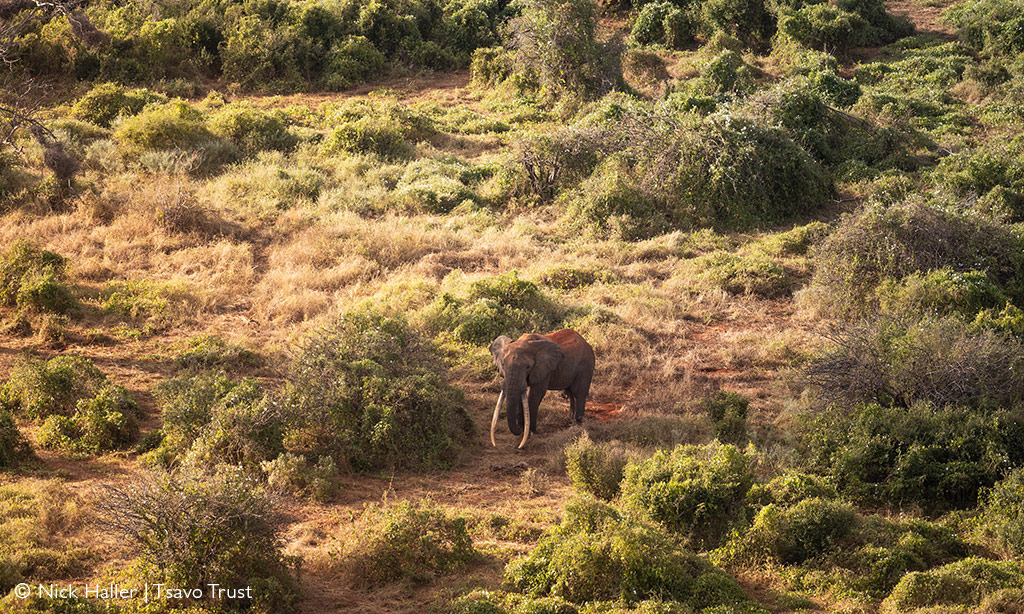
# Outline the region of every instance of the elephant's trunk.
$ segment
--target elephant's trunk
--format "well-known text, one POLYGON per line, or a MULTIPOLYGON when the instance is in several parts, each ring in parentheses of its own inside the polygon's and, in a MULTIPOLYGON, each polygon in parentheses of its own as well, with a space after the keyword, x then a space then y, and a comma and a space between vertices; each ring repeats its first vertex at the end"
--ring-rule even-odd
POLYGON ((530 420, 530 410, 526 391, 522 394, 522 399, 524 411, 524 431, 522 440, 518 448, 521 449, 525 446, 529 436, 531 427, 530 420))
POLYGON ((492 419, 490 431, 490 437, 493 448, 496 447, 495 436, 495 431, 499 416, 500 409, 504 394, 503 390, 499 392, 499 396, 495 407, 492 419))

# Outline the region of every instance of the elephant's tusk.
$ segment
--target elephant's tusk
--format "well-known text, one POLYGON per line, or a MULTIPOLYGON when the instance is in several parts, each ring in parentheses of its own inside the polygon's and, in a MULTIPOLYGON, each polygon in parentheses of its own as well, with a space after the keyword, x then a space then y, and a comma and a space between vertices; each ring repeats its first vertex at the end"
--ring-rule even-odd
POLYGON ((499 412, 503 397, 503 389, 499 394, 498 400, 495 406, 491 424, 490 435, 492 446, 496 448, 495 435, 496 426, 499 416, 499 412))
POLYGON ((522 449, 525 445, 528 439, 530 431, 530 411, 527 394, 523 392, 524 421, 524 431, 523 438, 518 448, 522 449))

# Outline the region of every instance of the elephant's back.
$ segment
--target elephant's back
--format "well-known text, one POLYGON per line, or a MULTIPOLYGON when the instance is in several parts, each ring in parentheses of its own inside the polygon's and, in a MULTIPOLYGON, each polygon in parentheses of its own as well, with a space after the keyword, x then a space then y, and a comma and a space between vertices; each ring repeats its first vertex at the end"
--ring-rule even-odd
POLYGON ((543 336, 556 343, 563 348, 563 351, 568 351, 576 354, 582 357, 589 357, 592 362, 594 354, 592 347, 579 333, 571 329, 562 329, 543 336))

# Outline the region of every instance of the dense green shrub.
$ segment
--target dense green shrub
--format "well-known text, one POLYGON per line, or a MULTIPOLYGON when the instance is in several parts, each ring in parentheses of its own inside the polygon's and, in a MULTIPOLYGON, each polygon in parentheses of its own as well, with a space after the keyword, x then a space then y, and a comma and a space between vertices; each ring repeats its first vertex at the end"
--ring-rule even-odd
POLYGON ((957 29, 957 33, 961 40, 975 50, 996 57, 1015 57, 1024 51, 1024 38, 1021 34, 1021 4, 1013 0, 970 0, 950 7, 946 17, 957 29))
POLYGON ((173 465, 181 462, 201 467, 222 463, 252 468, 275 458, 284 451, 283 444, 284 423, 278 403, 254 379, 230 380, 221 372, 208 371, 163 381, 153 390, 163 412, 162 442, 152 454, 160 463, 173 465))
POLYGON ((173 362, 176 369, 189 370, 199 370, 216 368, 225 369, 242 369, 256 367, 262 365, 262 359, 259 355, 244 347, 226 341, 221 337, 209 335, 201 335, 187 339, 173 358, 173 362))
POLYGON ((849 410, 825 410, 808 417, 799 429, 799 440, 804 458, 811 469, 831 477, 842 494, 861 501, 919 507, 933 511, 974 506, 981 489, 992 486, 1004 476, 1009 468, 1024 462, 1024 418, 1019 410, 999 410, 989 414, 958 407, 935 407, 923 402, 906 407, 891 408, 878 405, 862 405, 849 410))
POLYGON ((373 586, 392 581, 407 580, 418 583, 429 581, 433 576, 449 573, 476 559, 479 555, 474 547, 464 518, 451 516, 446 510, 430 502, 422 501, 414 503, 407 500, 399 503, 372 508, 364 514, 359 535, 344 552, 344 564, 357 584, 373 586))
POLYGON ((793 284, 787 271, 764 253, 753 253, 749 255, 738 255, 724 251, 717 251, 704 256, 700 256, 686 265, 696 271, 694 275, 697 280, 712 287, 719 288, 731 294, 750 294, 768 298, 773 298, 788 295, 793 284))
POLYGON ((1013 299, 1022 291, 1022 276, 1024 272, 1024 253, 1020 248, 1020 240, 1009 227, 977 217, 960 215, 919 202, 906 201, 889 206, 874 204, 844 218, 837 228, 815 251, 816 268, 813 283, 823 306, 837 316, 856 317, 867 315, 878 308, 877 287, 887 279, 899 281, 912 274, 946 268, 955 273, 983 271, 995 286, 1013 299))
POLYGON ((80 452, 92 453, 121 448, 130 443, 137 433, 138 405, 122 387, 111 383, 88 359, 76 356, 60 356, 47 361, 26 360, 15 366, 10 378, 0 389, 0 408, 43 422, 37 438, 41 446, 58 447, 80 452))
POLYGON ((708 548, 716 546, 732 528, 743 525, 747 520, 746 495, 755 481, 751 466, 751 458, 732 445, 716 444, 704 446, 677 446, 671 451, 658 451, 649 459, 632 463, 628 466, 621 486, 624 503, 686 538, 697 547, 708 548))
POLYGON ((322 503, 329 501, 338 491, 337 475, 338 469, 333 459, 327 456, 320 457, 316 463, 302 456, 285 452, 273 460, 263 462, 261 467, 267 477, 267 482, 270 489, 288 492, 295 495, 305 496, 314 501, 322 503))
POLYGON ((625 466, 628 459, 623 449, 612 444, 594 442, 585 434, 565 448, 566 472, 577 490, 607 501, 612 499, 618 494, 625 466))
POLYGON ((596 35, 597 17, 597 4, 592 0, 529 0, 523 3, 520 14, 509 22, 510 45, 515 51, 515 66, 518 71, 537 81, 549 96, 595 98, 610 91, 622 82, 617 50, 599 41, 596 35))
POLYGON ((944 606, 948 607, 977 605, 988 595, 1002 589, 1019 587, 1024 580, 1024 572, 1018 564, 1012 562, 994 561, 971 557, 930 571, 909 573, 899 582, 884 602, 884 606, 893 611, 900 612, 929 607, 944 606))
POLYGON ((72 106, 71 116, 104 127, 109 127, 119 116, 126 117, 138 114, 148 104, 166 102, 166 98, 158 94, 145 90, 128 90, 118 85, 111 83, 103 83, 95 86, 86 93, 72 106))
POLYGON ((146 150, 181 149, 192 149, 215 139, 214 135, 207 129, 202 112, 179 100, 160 105, 152 105, 132 117, 127 118, 116 126, 113 135, 115 140, 124 147, 139 153, 146 150))
POLYGON ((682 602, 696 609, 743 602, 748 600, 735 580, 692 553, 677 548, 668 534, 655 527, 628 521, 614 508, 594 500, 574 500, 567 506, 564 520, 543 538, 528 556, 512 561, 505 569, 506 584, 530 596, 553 596, 575 603, 615 600, 630 603, 656 598, 682 602))
POLYGON ((516 338, 523 333, 549 330, 554 328, 562 321, 563 311, 533 282, 521 279, 517 271, 509 273, 481 279, 471 283, 464 297, 444 293, 429 307, 428 322, 434 328, 450 331, 458 341, 475 345, 486 344, 503 334, 516 338))
POLYGON ((1008 475, 988 492, 984 498, 980 520, 980 528, 983 534, 992 539, 1002 551, 1011 556, 1019 558, 1024 557, 1024 469, 1018 469, 1008 475))
POLYGON ((907 407, 919 401, 929 402, 939 406, 960 405, 985 409, 1013 406, 1024 399, 1024 358, 1020 341, 999 331, 970 325, 957 316, 940 317, 881 319, 861 325, 850 325, 832 332, 834 346, 808 364, 805 373, 809 381, 818 385, 828 400, 843 403, 863 401, 907 407))
POLYGON ((10 412, 0 408, 0 469, 11 467, 26 455, 29 449, 28 444, 18 428, 10 412))
POLYGON ((120 386, 108 384, 97 391, 93 397, 79 400, 73 414, 69 416, 56 414, 48 416, 40 427, 37 439, 40 446, 66 449, 74 451, 95 454, 108 450, 124 448, 134 440, 138 432, 137 417, 140 410, 133 398, 120 386))
POLYGON ((236 104, 223 106, 210 119, 210 128, 214 134, 230 141, 243 153, 251 156, 265 150, 274 150, 287 151, 294 147, 297 141, 296 137, 288 131, 286 122, 280 113, 268 112, 252 106, 236 104))
POLYGON ((840 9, 826 2, 805 6, 794 12, 783 15, 779 21, 779 29, 781 33, 799 43, 815 49, 832 52, 845 52, 854 47, 863 45, 867 42, 864 37, 868 24, 861 16, 840 9))
POLYGON ((816 497, 802 500, 787 508, 780 508, 771 504, 761 509, 744 539, 761 542, 776 561, 788 564, 802 563, 808 560, 831 552, 852 529, 855 516, 852 505, 835 500, 816 497))
POLYGON ((324 153, 336 153, 340 152, 374 154, 387 158, 399 158, 411 156, 414 143, 434 133, 434 128, 429 119, 395 103, 381 102, 376 103, 354 102, 342 106, 331 117, 332 132, 326 137, 323 148, 324 153))
POLYGON ((450 212, 454 208, 465 202, 474 203, 479 199, 470 186, 477 178, 477 171, 470 165, 453 160, 423 158, 408 165, 395 186, 395 198, 411 209, 441 214, 450 212))
POLYGON ((641 44, 660 43, 670 48, 679 49, 692 42, 696 27, 689 16, 677 6, 669 1, 645 3, 639 13, 634 20, 631 33, 634 40, 641 44))
POLYGON ((748 494, 748 500, 755 504, 762 505, 775 504, 782 507, 789 507, 801 501, 812 498, 827 499, 835 499, 839 497, 835 488, 827 478, 818 475, 802 473, 787 473, 775 477, 768 482, 754 485, 748 494))
POLYGON ((434 347, 400 319, 369 312, 350 312, 312 334, 301 344, 291 368, 291 381, 285 395, 291 414, 289 439, 301 450, 334 457, 340 464, 350 464, 358 469, 397 467, 447 467, 453 462, 471 425, 459 390, 446 382, 443 362, 434 347))
POLYGON ((12 371, 9 379, 0 390, 0 402, 9 410, 35 420, 44 419, 51 415, 71 416, 80 400, 92 398, 107 384, 107 378, 89 359, 72 355, 65 355, 46 361, 25 360, 17 364, 12 371))
POLYGON ((65 312, 75 305, 75 300, 66 282, 67 260, 58 254, 37 248, 27 242, 19 240, 14 242, 0 254, 0 305, 18 308, 22 310, 58 313, 65 312))
POLYGON ((746 421, 749 405, 749 399, 738 393, 725 391, 719 391, 718 393, 705 399, 701 404, 703 411, 707 413, 713 425, 716 438, 722 443, 743 444, 747 442, 747 425, 746 421))
POLYGON ((145 581, 173 586, 205 587, 211 583, 226 587, 251 587, 252 599, 231 600, 227 607, 243 609, 250 607, 265 611, 289 611, 297 596, 295 582, 289 562, 282 554, 270 502, 260 484, 243 472, 229 470, 210 475, 194 471, 170 473, 134 480, 129 487, 108 487, 104 499, 104 522, 141 551, 142 571, 145 581))

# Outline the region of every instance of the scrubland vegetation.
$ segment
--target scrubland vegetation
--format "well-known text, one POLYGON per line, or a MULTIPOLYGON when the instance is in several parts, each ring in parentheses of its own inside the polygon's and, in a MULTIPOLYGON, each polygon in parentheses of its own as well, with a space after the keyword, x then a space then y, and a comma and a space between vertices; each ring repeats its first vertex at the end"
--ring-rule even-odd
POLYGON ((745 614, 801 611, 1010 613, 1024 611, 1024 48, 1021 0, 769 0, 355 0, 32 3, 0 4, 0 612, 436 612, 440 614, 745 614), (555 392, 541 406, 538 432, 521 452, 503 430, 492 448, 485 428, 501 383, 486 347, 495 337, 573 328, 594 346, 598 366, 582 427, 555 392), (143 601, 16 594, 19 583, 251 587, 239 598, 143 601))

